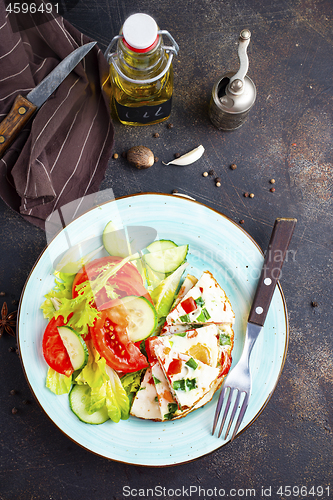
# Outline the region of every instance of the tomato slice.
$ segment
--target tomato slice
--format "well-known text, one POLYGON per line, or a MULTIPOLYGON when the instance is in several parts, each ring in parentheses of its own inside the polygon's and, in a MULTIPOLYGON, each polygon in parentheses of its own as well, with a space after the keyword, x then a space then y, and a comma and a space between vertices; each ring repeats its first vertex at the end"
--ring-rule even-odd
POLYGON ((157 337, 155 335, 154 337, 150 337, 145 340, 145 347, 148 359, 149 363, 153 363, 157 362, 157 359, 154 352, 154 341, 155 341, 157 337))
MULTIPOLYGON (((85 265, 76 275, 74 279, 72 291, 73 297, 75 297, 78 295, 76 291, 76 286, 88 280, 93 281, 97 277, 100 272, 101 268, 105 265, 109 263, 118 263, 122 260, 120 257, 110 256, 95 259, 95 260, 85 265)), ((121 279, 131 282, 138 282, 143 284, 142 278, 139 272, 134 265, 128 262, 116 273, 116 276, 121 279)))
POLYGON ((193 297, 190 297, 185 300, 181 302, 181 305, 186 314, 188 314, 196 310, 197 309, 197 305, 193 297))
POLYGON ((59 316, 58 318, 52 318, 49 322, 44 332, 42 345, 44 358, 49 366, 59 373, 69 377, 74 371, 67 351, 62 341, 57 327, 65 325, 63 316, 59 316))
POLYGON ((119 299, 131 295, 143 297, 150 301, 152 305, 155 305, 149 293, 146 289, 142 284, 133 282, 129 283, 123 280, 117 278, 114 280, 110 280, 109 283, 113 284, 117 287, 116 291, 120 297, 111 300, 107 298, 106 293, 104 296, 100 295, 97 300, 98 303, 97 308, 99 310, 108 309, 113 307, 119 303, 119 299))
POLYGON ((146 357, 142 354, 140 350, 133 342, 129 340, 126 329, 128 325, 127 313, 126 309, 121 303, 111 308, 101 311, 100 316, 95 322, 94 326, 90 329, 93 342, 96 349, 101 356, 105 358, 108 365, 115 370, 123 373, 127 373, 137 371, 147 367, 148 363, 146 357))
POLYGON ((229 371, 231 366, 232 360, 231 356, 226 352, 223 352, 223 357, 221 357, 221 363, 222 367, 220 372, 219 377, 226 375, 229 371))
MULTIPOLYGON (((114 286, 119 298, 130 295, 142 296, 146 297, 153 305, 153 302, 149 294, 143 285, 142 276, 132 263, 126 263, 116 274, 110 278, 108 283, 114 286)), ((72 289, 72 294, 73 298, 78 297, 77 286, 88 280, 93 281, 99 274, 102 267, 103 266, 110 262, 118 263, 123 259, 122 258, 109 256, 98 259, 88 264, 75 276, 72 289)), ((114 299, 110 300, 106 293, 105 289, 101 289, 96 295, 95 300, 96 304, 95 305, 99 310, 111 307, 115 304, 114 299)))

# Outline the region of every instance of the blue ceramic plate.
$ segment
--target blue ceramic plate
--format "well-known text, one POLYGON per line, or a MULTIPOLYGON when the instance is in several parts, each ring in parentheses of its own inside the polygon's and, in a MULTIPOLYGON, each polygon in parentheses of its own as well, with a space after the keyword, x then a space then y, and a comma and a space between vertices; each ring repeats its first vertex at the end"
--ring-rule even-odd
MULTIPOLYGON (((40 308, 44 295, 54 286, 52 259, 64 251, 67 237, 61 232, 54 239, 37 261, 27 281, 22 295, 19 309, 18 338, 21 357, 27 379, 36 398, 46 413, 58 428, 78 444, 94 453, 104 457, 126 463, 153 466, 164 466, 188 462, 209 453, 226 444, 224 440, 211 435, 212 424, 218 393, 208 405, 177 421, 159 422, 146 421, 131 417, 117 424, 110 421, 94 426, 82 423, 70 410, 67 396, 54 396, 45 386, 47 367, 42 354, 42 337, 46 324, 40 308)), ((93 241, 95 246, 102 243, 101 236, 106 223, 115 217, 121 217, 124 226, 133 225, 147 226, 156 229, 158 239, 171 239, 179 245, 189 243, 188 266, 187 271, 199 277, 204 270, 210 270, 229 297, 235 313, 235 344, 233 354, 233 366, 238 360, 242 350, 249 310, 263 262, 263 254, 255 242, 242 228, 223 215, 197 202, 171 195, 151 194, 141 194, 112 201, 92 209, 66 227, 72 246, 84 240, 93 241)), ((282 370, 288 346, 288 327, 286 306, 280 284, 275 291, 265 325, 254 347, 251 357, 251 369, 253 380, 253 387, 248 409, 239 433, 251 424, 265 406, 274 390, 282 370)))

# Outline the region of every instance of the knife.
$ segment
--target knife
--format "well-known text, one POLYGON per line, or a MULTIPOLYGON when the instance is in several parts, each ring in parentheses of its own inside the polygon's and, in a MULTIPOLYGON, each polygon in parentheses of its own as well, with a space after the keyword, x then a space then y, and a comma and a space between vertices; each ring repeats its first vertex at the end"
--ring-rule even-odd
POLYGON ((276 218, 269 243, 265 256, 263 266, 249 314, 246 333, 248 339, 249 353, 251 353, 252 348, 264 325, 270 305, 277 283, 280 278, 283 264, 286 259, 287 251, 297 222, 297 218, 276 218))
POLYGON ((17 96, 11 109, 8 115, 0 124, 0 157, 1 157, 31 117, 58 87, 77 65, 96 44, 98 42, 91 42, 78 48, 72 52, 63 60, 31 91, 24 97, 20 95, 17 96))
POLYGON ((288 247, 294 231, 298 219, 292 218, 277 218, 274 225, 269 243, 255 294, 248 318, 248 323, 256 326, 261 329, 264 324, 275 288, 280 276, 282 267, 286 257, 288 247))

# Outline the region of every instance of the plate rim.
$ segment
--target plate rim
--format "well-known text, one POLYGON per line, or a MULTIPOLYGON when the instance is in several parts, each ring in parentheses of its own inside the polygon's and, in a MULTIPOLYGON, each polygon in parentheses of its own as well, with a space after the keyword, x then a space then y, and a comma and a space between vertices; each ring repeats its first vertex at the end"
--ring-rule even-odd
MULTIPOLYGON (((109 460, 124 464, 145 467, 156 468, 171 467, 190 463, 207 456, 219 450, 223 447, 231 443, 231 441, 221 442, 220 446, 197 457, 175 463, 151 465, 132 462, 108 457, 91 449, 75 440, 53 421, 39 400, 29 380, 24 364, 21 351, 20 338, 20 327, 19 329, 21 308, 25 291, 31 276, 47 249, 49 244, 62 232, 62 227, 53 237, 43 249, 35 261, 27 277, 21 292, 18 307, 17 316, 16 335, 20 361, 27 383, 34 398, 44 413, 56 428, 74 443, 83 449, 99 457, 109 460)), ((264 252, 256 241, 247 231, 228 216, 221 212, 199 201, 180 195, 176 196, 169 193, 147 192, 141 192, 128 195, 126 195, 102 202, 84 211, 76 218, 71 221, 66 227, 68 227, 79 219, 100 206, 121 200, 144 196, 156 196, 167 197, 179 199, 202 206, 212 211, 233 224, 239 230, 251 241, 264 257, 264 252)), ((288 311, 285 296, 279 279, 277 285, 282 301, 286 333, 283 357, 279 371, 274 386, 259 410, 255 415, 241 431, 236 434, 235 439, 239 436, 253 424, 261 414, 266 407, 274 393, 283 371, 288 351, 290 337, 288 311)))

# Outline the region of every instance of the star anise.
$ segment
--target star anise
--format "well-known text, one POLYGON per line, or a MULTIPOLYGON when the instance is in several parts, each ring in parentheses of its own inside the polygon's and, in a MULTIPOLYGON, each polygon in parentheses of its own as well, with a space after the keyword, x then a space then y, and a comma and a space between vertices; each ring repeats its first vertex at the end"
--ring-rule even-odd
POLYGON ((0 339, 5 330, 9 335, 10 335, 14 337, 16 336, 14 331, 12 327, 15 327, 16 323, 17 311, 12 312, 8 314, 8 309, 7 304, 8 303, 4 302, 1 310, 0 329, 0 339))

